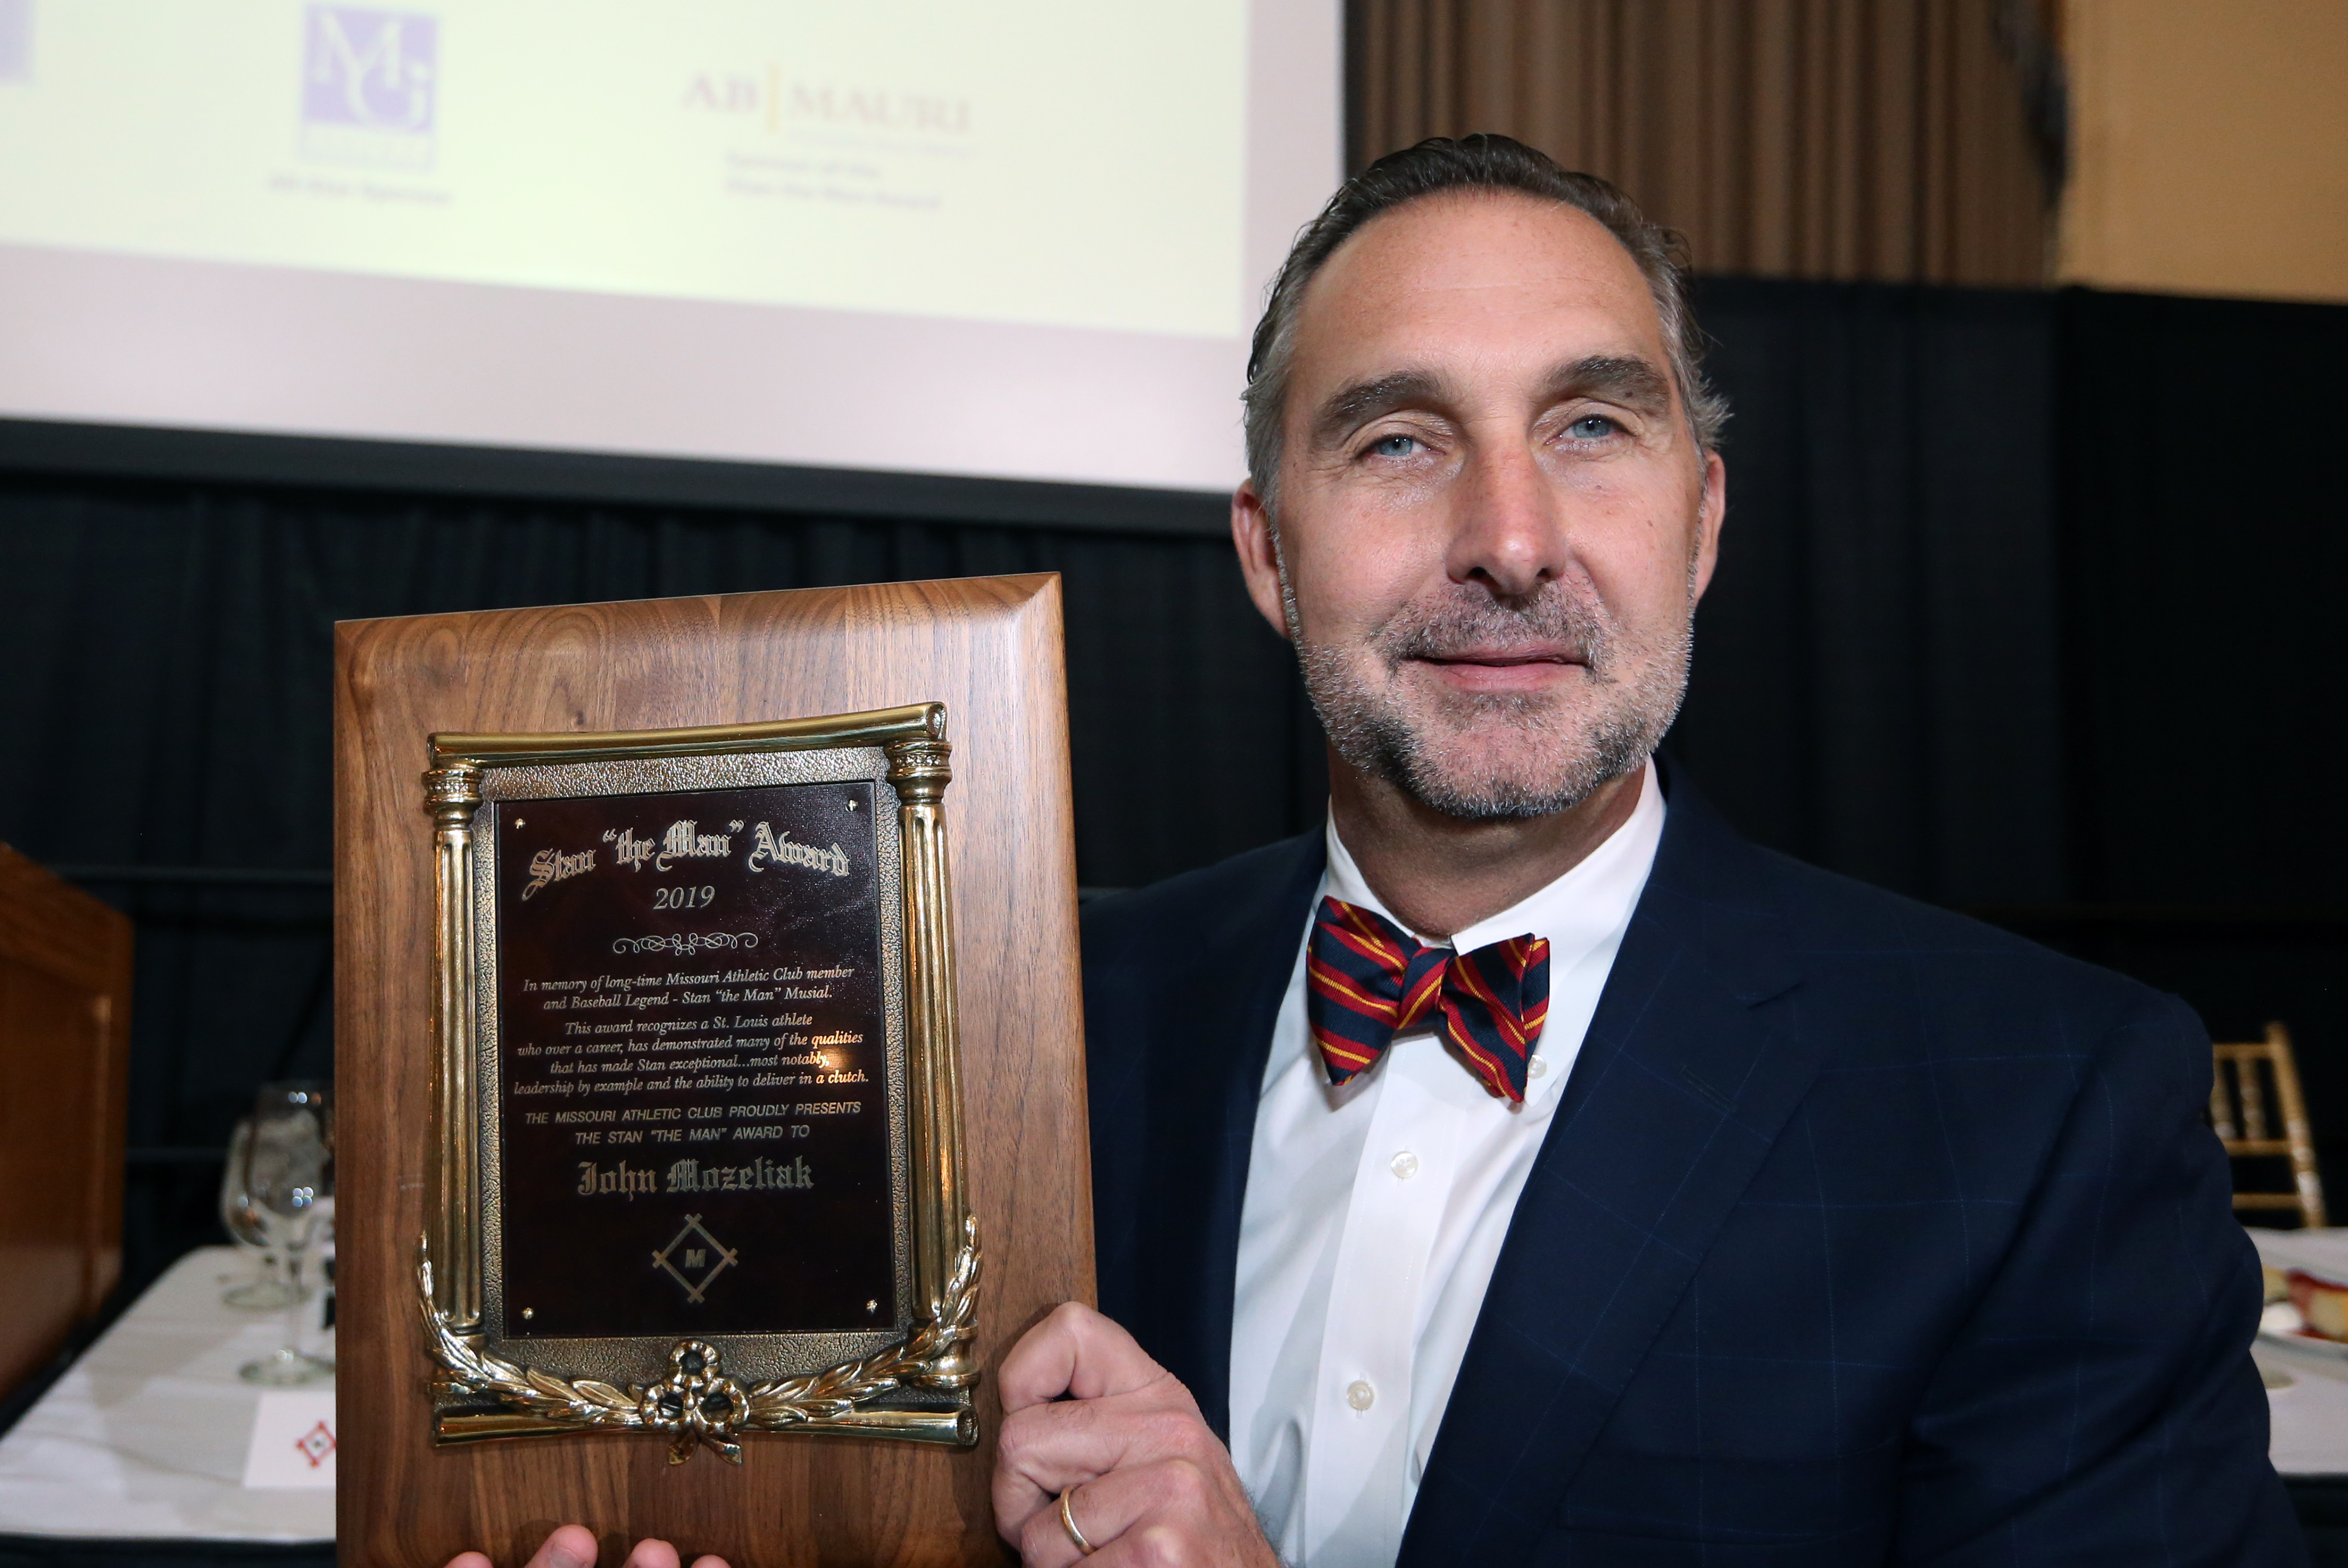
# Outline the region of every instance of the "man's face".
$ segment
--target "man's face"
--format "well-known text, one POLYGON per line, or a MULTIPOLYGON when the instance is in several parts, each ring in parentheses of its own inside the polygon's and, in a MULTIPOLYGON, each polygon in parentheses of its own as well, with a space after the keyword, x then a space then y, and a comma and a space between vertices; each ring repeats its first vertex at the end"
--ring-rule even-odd
POLYGON ((1341 757, 1440 810, 1467 819, 1527 818, 1567 809, 1644 759, 1672 719, 1684 685, 1694 603, 1710 577, 1723 504, 1721 465, 1696 448, 1668 366, 1660 320, 1637 264, 1599 222, 1572 209, 1509 194, 1466 193, 1425 199, 1373 220, 1337 251, 1306 291, 1296 321, 1273 531, 1251 488, 1238 496, 1233 528, 1257 606, 1294 638, 1313 698, 1341 757))

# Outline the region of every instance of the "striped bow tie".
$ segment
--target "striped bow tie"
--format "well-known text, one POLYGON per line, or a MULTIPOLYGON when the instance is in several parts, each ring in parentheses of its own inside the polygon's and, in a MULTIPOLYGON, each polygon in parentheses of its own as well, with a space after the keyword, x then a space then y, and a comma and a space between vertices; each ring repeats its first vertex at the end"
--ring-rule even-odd
POLYGON ((1324 896, 1316 915, 1308 954, 1306 1006, 1309 1026, 1333 1085, 1344 1083, 1375 1062, 1395 1035, 1439 1010, 1438 1032, 1495 1097, 1522 1102, 1529 1058, 1546 1019, 1549 987, 1549 943, 1529 934, 1462 954, 1420 944, 1375 912, 1324 896))

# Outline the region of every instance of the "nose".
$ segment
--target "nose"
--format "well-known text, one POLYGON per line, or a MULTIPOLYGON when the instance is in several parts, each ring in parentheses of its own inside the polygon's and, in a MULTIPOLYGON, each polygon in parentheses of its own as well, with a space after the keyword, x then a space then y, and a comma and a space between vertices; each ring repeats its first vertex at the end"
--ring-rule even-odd
POLYGON ((1523 600, 1569 570, 1570 549, 1561 505, 1531 451, 1522 442, 1475 443, 1454 487, 1447 572, 1455 583, 1483 585, 1503 603, 1523 600))

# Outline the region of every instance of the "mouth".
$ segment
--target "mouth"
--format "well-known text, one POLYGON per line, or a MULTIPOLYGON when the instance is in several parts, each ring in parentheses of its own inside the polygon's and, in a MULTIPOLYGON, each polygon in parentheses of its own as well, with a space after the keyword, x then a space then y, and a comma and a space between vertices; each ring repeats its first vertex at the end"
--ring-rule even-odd
POLYGON ((1534 664, 1581 664, 1586 662, 1577 652, 1563 648, 1541 648, 1509 650, 1466 650, 1437 654, 1431 653, 1417 655, 1423 662, 1449 665, 1478 665, 1501 666, 1534 664))
POLYGON ((1408 662, 1424 666, 1445 685, 1466 691, 1496 692, 1537 690, 1558 682, 1568 671, 1587 667, 1587 659, 1580 650, 1564 645, 1541 645, 1532 646, 1467 648, 1414 655, 1408 662))

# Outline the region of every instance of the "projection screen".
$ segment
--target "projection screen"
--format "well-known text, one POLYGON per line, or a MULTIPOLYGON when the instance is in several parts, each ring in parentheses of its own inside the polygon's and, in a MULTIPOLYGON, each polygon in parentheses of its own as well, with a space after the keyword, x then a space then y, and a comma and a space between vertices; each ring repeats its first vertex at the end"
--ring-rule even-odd
POLYGON ((1227 489, 1241 472, 1237 395, 1261 291, 1289 240, 1340 178, 1339 0, 872 0, 852 5, 798 0, 412 0, 396 8, 263 0, 0 0, 0 418, 1203 490, 1227 489))

